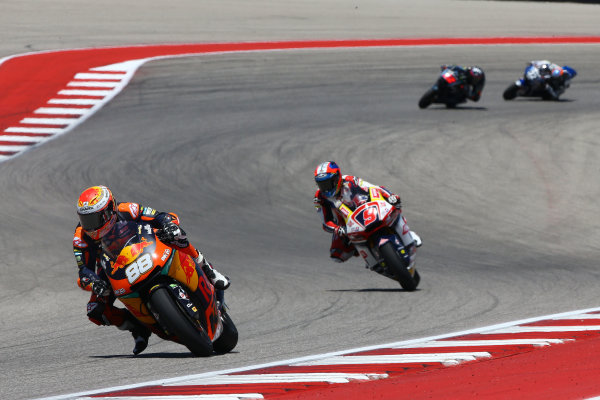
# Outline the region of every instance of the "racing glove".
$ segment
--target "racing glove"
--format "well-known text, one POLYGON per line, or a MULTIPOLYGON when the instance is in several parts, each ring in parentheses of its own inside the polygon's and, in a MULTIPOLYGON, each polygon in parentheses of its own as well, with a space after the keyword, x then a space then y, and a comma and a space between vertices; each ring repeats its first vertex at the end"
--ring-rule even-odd
POLYGON ((401 201, 399 196, 393 194, 389 196, 387 200, 389 204, 399 209, 401 208, 401 201))
POLYGON ((344 237, 347 236, 346 228, 343 226, 338 226, 335 230, 335 234, 340 237, 344 237))
POLYGON ((109 296, 111 291, 110 287, 109 287, 108 283, 102 280, 98 280, 91 283, 91 285, 92 291, 98 296, 109 296))
POLYGON ((157 236, 161 241, 169 243, 182 239, 184 235, 182 231, 178 225, 172 222, 167 222, 163 227, 156 232, 157 236))

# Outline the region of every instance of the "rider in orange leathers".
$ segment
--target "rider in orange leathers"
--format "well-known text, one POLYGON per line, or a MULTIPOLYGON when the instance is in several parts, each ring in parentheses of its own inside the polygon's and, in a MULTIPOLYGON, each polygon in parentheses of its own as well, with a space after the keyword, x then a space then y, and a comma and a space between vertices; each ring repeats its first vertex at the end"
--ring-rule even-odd
POLYGON ((73 250, 79 270, 78 285, 84 289, 91 289, 92 294, 87 305, 87 316, 96 325, 113 325, 122 330, 130 330, 135 341, 133 352, 136 356, 147 347, 151 332, 125 309, 114 307, 115 297, 108 280, 98 261, 101 251, 101 240, 114 226, 117 221, 126 221, 145 222, 158 229, 157 236, 162 241, 193 257, 198 268, 202 269, 216 289, 222 293, 230 284, 229 278, 219 273, 187 239, 185 232, 179 226, 179 219, 175 214, 159 212, 149 207, 141 206, 136 203, 117 203, 109 189, 104 186, 94 186, 83 191, 78 200, 77 211, 80 222, 76 227, 73 242, 73 250))
MULTIPOLYGON (((339 167, 333 160, 321 164, 314 170, 314 178, 318 187, 314 197, 314 205, 321 218, 324 230, 332 234, 332 241, 330 249, 330 257, 337 262, 343 262, 358 254, 355 248, 348 240, 343 215, 337 210, 342 203, 354 210, 363 203, 369 201, 369 188, 378 188, 381 194, 387 202, 401 210, 400 197, 392 193, 382 186, 375 186, 355 176, 342 175, 339 167)), ((422 242, 419 236, 414 232, 409 230, 403 217, 399 221, 396 230, 400 236, 403 243, 407 247, 413 244, 417 247, 421 246, 422 242)))

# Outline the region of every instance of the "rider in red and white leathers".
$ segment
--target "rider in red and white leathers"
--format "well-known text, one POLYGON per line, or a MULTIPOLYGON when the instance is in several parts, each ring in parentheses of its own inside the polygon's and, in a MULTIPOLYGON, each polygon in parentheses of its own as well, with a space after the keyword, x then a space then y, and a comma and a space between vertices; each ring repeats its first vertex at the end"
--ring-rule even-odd
MULTIPOLYGON (((335 162, 329 161, 321 164, 314 170, 314 177, 318 187, 314 197, 314 205, 322 220, 323 229, 332 234, 332 241, 330 251, 330 257, 337 262, 343 262, 354 256, 358 255, 355 248, 349 241, 346 235, 346 229, 343 216, 339 210, 339 205, 344 204, 353 210, 365 202, 369 200, 369 188, 377 188, 388 203, 401 210, 401 204, 400 197, 392 193, 384 187, 373 185, 355 176, 342 175, 340 169, 335 162)), ((409 230, 405 217, 400 217, 395 228, 406 247, 414 244, 417 248, 423 243, 417 234, 409 230)))

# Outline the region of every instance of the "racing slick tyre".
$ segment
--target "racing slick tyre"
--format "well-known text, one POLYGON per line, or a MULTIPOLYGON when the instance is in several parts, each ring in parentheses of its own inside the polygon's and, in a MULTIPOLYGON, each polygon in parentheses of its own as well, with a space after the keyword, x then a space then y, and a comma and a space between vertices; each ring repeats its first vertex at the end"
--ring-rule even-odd
POLYGON ((231 351, 237 345, 238 339, 238 333, 237 329, 235 325, 229 316, 224 310, 221 315, 223 326, 223 330, 221 334, 218 339, 213 342, 213 347, 215 352, 223 354, 231 351))
POLYGON ((422 96, 418 104, 421 109, 427 108, 428 106, 432 104, 437 94, 437 91, 432 88, 431 88, 422 96))
POLYGON ((517 97, 519 87, 515 84, 514 83, 506 89, 503 94, 504 101, 505 100, 511 100, 517 97))
POLYGON ((402 288, 408 291, 414 291, 417 287, 420 276, 418 276, 415 269, 415 276, 413 277, 408 269, 408 265, 404 258, 397 253, 393 243, 389 242, 380 247, 380 251, 383 258, 389 271, 395 275, 402 288))
POLYGON ((149 304, 152 311, 161 326, 171 334, 175 335, 178 339, 180 343, 187 347, 194 355, 204 357, 212 355, 213 351, 213 346, 211 341, 204 329, 198 321, 194 321, 188 315, 171 296, 166 288, 159 288, 150 294, 149 304))
POLYGON ((415 288, 417 287, 420 281, 420 276, 417 270, 415 270, 413 277, 413 279, 415 283, 415 288))

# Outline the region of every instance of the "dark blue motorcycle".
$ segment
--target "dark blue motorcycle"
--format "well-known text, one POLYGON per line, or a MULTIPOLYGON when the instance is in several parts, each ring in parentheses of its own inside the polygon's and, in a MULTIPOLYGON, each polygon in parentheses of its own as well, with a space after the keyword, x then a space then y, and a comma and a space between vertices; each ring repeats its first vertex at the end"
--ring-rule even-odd
POLYGON ((458 74, 457 72, 449 68, 442 71, 437 81, 421 98, 418 104, 421 109, 425 108, 433 103, 444 104, 448 108, 454 108, 458 104, 464 103, 467 101, 466 88, 467 84, 465 75, 458 74))

